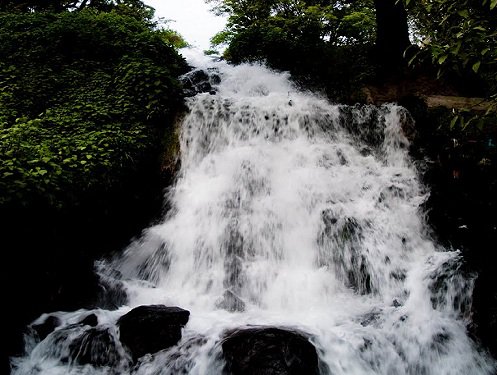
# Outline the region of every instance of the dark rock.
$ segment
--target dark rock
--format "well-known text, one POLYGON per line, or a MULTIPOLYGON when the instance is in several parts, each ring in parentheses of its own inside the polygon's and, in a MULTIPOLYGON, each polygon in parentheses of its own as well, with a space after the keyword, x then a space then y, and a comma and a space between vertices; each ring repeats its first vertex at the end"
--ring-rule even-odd
POLYGON ((209 81, 209 75, 203 70, 195 70, 188 74, 187 75, 187 76, 191 82, 196 83, 202 82, 209 81))
POLYGON ((135 360, 148 353, 154 353, 160 350, 168 348, 175 345, 181 338, 181 329, 189 320, 189 311, 176 307, 167 307, 163 305, 152 305, 148 306, 139 306, 123 316, 117 321, 120 329, 120 340, 130 351, 135 360))
POLYGON ((92 327, 96 327, 98 324, 98 317, 94 314, 93 313, 88 315, 77 324, 88 325, 92 327))
POLYGON ((55 316, 51 315, 50 315, 42 322, 44 323, 34 324, 30 326, 34 330, 41 341, 43 340, 59 326, 60 326, 61 322, 59 318, 55 316))
POLYGON ((252 328, 238 329, 227 333, 222 343, 222 348, 226 364, 224 374, 243 375, 253 375, 257 374, 274 375, 298 375, 302 374, 311 375, 320 373, 318 356, 315 348, 303 334, 296 331, 272 327, 256 327, 252 328))
POLYGON ((210 82, 210 78, 208 74, 203 70, 195 70, 183 76, 182 81, 185 96, 193 96, 199 93, 209 92, 213 90, 210 82))
POLYGON ((69 362, 76 363, 82 365, 90 364, 96 366, 109 366, 114 367, 118 365, 124 358, 119 349, 120 345, 117 339, 108 328, 92 328, 87 330, 70 343, 69 348, 69 362))

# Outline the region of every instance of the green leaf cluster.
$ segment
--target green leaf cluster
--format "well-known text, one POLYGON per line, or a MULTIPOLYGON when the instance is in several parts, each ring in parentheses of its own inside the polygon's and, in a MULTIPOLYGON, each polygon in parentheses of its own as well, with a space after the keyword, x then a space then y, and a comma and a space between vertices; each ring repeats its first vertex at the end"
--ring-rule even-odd
POLYGON ((224 57, 234 63, 257 61, 264 61, 272 68, 290 71, 296 80, 306 85, 317 86, 335 99, 341 99, 348 96, 359 85, 359 81, 371 71, 364 64, 368 50, 374 43, 376 28, 374 2, 369 0, 354 1, 290 0, 253 1, 237 0, 212 0, 215 12, 228 15, 227 27, 211 39, 213 46, 226 46, 224 57))
POLYGON ((0 206, 28 205, 41 201, 53 207, 61 208, 78 204, 82 196, 100 191, 110 191, 120 185, 125 177, 133 174, 158 145, 168 122, 182 104, 181 90, 177 77, 187 70, 186 63, 165 40, 163 31, 154 30, 148 22, 115 10, 104 12, 89 9, 76 12, 45 13, 0 13, 0 206))
POLYGON ((471 69, 475 73, 479 73, 481 68, 495 73, 497 66, 497 10, 493 1, 485 0, 424 0, 415 3, 410 1, 410 12, 412 21, 420 43, 429 52, 434 63, 440 65, 445 69, 471 69))
MULTIPOLYGON (((497 1, 481 0, 422 0, 417 2, 406 1, 410 14, 412 24, 420 46, 419 51, 411 58, 410 65, 429 60, 438 68, 438 76, 444 76, 450 75, 463 78, 466 84, 470 83, 478 89, 476 94, 490 100, 490 104, 486 116, 497 109, 497 1)), ((464 127, 473 122, 479 124, 483 122, 481 115, 475 116, 468 115, 472 108, 467 108, 463 113, 459 113, 453 120, 453 126, 460 124, 464 127)), ((467 94, 474 95, 474 91, 467 94)))
POLYGON ((146 4, 141 0, 48 0, 2 0, 0 3, 0 12, 34 12, 47 11, 52 12, 77 11, 85 9, 89 9, 106 12, 116 11, 121 14, 133 17, 143 21, 148 20, 150 23, 154 14, 154 9, 146 4))
POLYGON ((274 39, 275 33, 280 38, 293 39, 295 43, 308 44, 319 44, 323 42, 335 46, 373 43, 375 35, 375 18, 373 1, 363 0, 354 2, 346 1, 296 0, 246 1, 242 0, 212 0, 207 2, 215 4, 214 10, 218 13, 228 15, 227 27, 212 39, 213 45, 230 44, 245 33, 259 33, 262 41, 265 34, 274 39))

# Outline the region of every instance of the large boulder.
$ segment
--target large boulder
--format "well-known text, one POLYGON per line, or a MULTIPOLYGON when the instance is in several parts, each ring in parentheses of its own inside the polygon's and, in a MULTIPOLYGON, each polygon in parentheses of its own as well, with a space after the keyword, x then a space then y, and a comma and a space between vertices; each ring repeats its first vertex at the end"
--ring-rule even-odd
POLYGON ((225 373, 235 375, 316 375, 320 373, 318 357, 315 347, 311 344, 306 336, 297 331, 272 327, 252 327, 239 329, 228 332, 222 342, 222 350, 226 362, 225 373))
POLYGON ((123 316, 117 321, 120 332, 120 340, 128 349, 135 360, 148 353, 154 353, 175 345, 181 338, 181 330, 185 326, 189 319, 189 311, 176 307, 167 307, 163 305, 150 305, 148 306, 139 306, 123 316))

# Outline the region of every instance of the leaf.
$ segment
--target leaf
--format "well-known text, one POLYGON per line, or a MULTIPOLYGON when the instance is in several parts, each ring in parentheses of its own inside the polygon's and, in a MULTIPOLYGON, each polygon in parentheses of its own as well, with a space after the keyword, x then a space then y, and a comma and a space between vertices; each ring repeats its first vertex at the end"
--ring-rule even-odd
POLYGON ((411 66, 414 62, 418 56, 417 55, 417 54, 411 58, 408 62, 408 66, 411 66))
POLYGON ((476 73, 477 73, 480 67, 481 63, 481 61, 476 62, 474 65, 473 63, 472 70, 476 73))
POLYGON ((442 55, 440 58, 439 56, 438 63, 439 64, 443 64, 446 60, 449 57, 447 56, 449 55, 446 54, 442 55))
POLYGON ((459 116, 454 116, 451 121, 451 122, 449 127, 451 131, 454 127, 459 118, 459 116))
MULTIPOLYGON (((458 11, 458 13, 461 17, 465 18, 469 18, 469 13, 467 9, 462 10, 458 11)), ((497 1, 497 0, 494 0, 496 1, 497 1)))
POLYGON ((454 50, 452 51, 454 55, 458 55, 461 47, 462 45, 462 41, 459 40, 455 48, 456 49, 452 49, 454 50))
POLYGON ((490 9, 493 10, 497 5, 497 0, 492 0, 490 4, 490 9))
POLYGON ((465 130, 475 119, 475 117, 473 117, 467 121, 464 122, 463 125, 462 129, 465 130))

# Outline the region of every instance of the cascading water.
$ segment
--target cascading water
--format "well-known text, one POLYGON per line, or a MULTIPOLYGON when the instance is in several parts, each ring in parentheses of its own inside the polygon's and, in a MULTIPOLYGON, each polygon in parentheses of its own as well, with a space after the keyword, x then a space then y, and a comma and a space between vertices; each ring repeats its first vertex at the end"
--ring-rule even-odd
MULTIPOLYGON (((409 116, 403 108, 394 105, 354 108, 330 104, 324 99, 295 89, 286 75, 255 65, 230 66, 216 62, 215 70, 222 77, 215 94, 201 93, 189 99, 189 112, 181 126, 181 168, 176 183, 166 195, 172 208, 161 223, 150 228, 115 261, 99 263, 101 277, 123 284, 129 302, 116 311, 95 310, 101 325, 112 327, 118 317, 135 306, 156 303, 186 308, 192 313, 179 345, 143 360, 133 368, 126 367, 125 354, 118 345, 112 367, 68 364, 61 360, 70 350, 70 338, 52 333, 39 343, 27 340, 28 356, 15 360, 16 374, 121 374, 220 374, 223 366, 219 341, 226 330, 248 325, 265 325, 294 328, 308 334, 320 354, 324 374, 493 374, 495 363, 478 349, 465 331, 470 315, 473 278, 460 272, 460 253, 439 248, 429 235, 421 206, 427 196, 408 153, 408 142, 401 129, 409 116)), ((55 314, 66 328, 89 313, 82 311, 55 314)), ((75 326, 73 336, 85 329, 75 326)), ((111 337, 117 335, 110 327, 111 337)))

